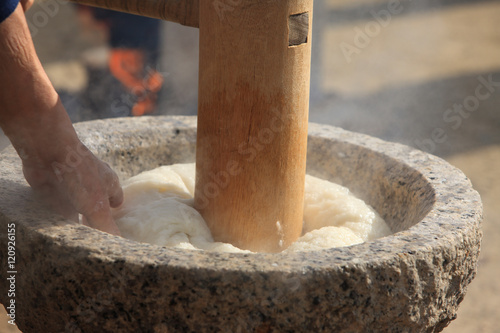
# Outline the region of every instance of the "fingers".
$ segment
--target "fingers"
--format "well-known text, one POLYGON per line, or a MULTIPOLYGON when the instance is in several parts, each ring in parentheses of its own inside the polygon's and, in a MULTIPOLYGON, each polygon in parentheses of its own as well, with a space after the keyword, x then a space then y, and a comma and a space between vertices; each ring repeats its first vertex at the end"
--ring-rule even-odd
POLYGON ((111 213, 109 203, 105 201, 97 201, 93 211, 85 215, 86 224, 91 227, 114 235, 121 236, 120 231, 113 219, 111 213))
POLYGON ((120 183, 117 175, 112 170, 107 163, 106 166, 108 168, 109 172, 107 172, 108 178, 108 191, 109 203, 110 207, 115 208, 119 207, 122 203, 124 199, 123 191, 120 185, 120 183))
POLYGON ((109 202, 110 207, 115 208, 119 207, 123 202, 124 198, 123 191, 121 187, 122 186, 118 186, 113 190, 114 191, 110 193, 109 202))
MULTIPOLYGON (((123 192, 118 177, 108 164, 99 161, 97 165, 101 181, 101 185, 104 190, 102 194, 90 199, 93 204, 88 212, 82 212, 85 223, 89 226, 108 233, 119 236, 121 235, 119 229, 113 219, 111 213, 111 207, 115 208, 121 205, 123 201, 123 192)), ((87 200, 90 198, 84 198, 87 200)))
POLYGON ((81 221, 82 225, 88 226, 90 227, 89 223, 88 223, 87 219, 83 214, 82 217, 81 221))
POLYGON ((111 207, 115 208, 121 205, 124 199, 122 190, 117 174, 106 164, 89 152, 89 154, 81 154, 78 163, 66 164, 61 172, 57 173, 50 167, 23 167, 25 177, 39 198, 49 206, 53 211, 78 222, 78 213, 84 215, 83 224, 115 235, 121 235, 119 230, 111 215, 111 207))

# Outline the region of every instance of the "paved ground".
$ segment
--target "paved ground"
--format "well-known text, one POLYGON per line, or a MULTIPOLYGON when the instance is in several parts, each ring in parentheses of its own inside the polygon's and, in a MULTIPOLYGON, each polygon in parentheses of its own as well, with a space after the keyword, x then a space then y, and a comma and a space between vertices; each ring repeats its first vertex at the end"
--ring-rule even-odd
POLYGON ((458 318, 446 331, 450 333, 459 332, 500 332, 500 284, 498 280, 500 273, 500 266, 498 258, 500 247, 500 207, 498 203, 500 196, 500 181, 498 177, 498 168, 500 164, 500 145, 489 145, 473 151, 452 156, 448 160, 466 173, 472 181, 476 189, 480 192, 484 207, 484 222, 483 227, 484 237, 478 275, 471 285, 468 293, 459 311, 458 318))
MULTIPOLYGON (((432 0, 389 2, 385 0, 316 0, 310 121, 330 124, 417 147, 443 157, 463 170, 470 178, 482 197, 484 205, 484 242, 478 275, 472 284, 455 321, 444 331, 449 333, 500 332, 500 285, 497 278, 500 273, 500 209, 497 203, 500 197, 500 182, 497 177, 500 164, 500 50, 500 1, 432 0), (444 132, 445 140, 434 140, 433 135, 444 132)), ((35 5, 30 14, 31 25, 37 28, 35 41, 39 55, 57 88, 70 102, 84 90, 90 79, 82 60, 96 64, 102 61, 104 36, 97 30, 80 31, 72 5, 62 5, 44 26, 33 17, 44 8, 35 5)), ((163 29, 164 46, 158 69, 166 75, 166 82, 161 101, 161 114, 196 114, 197 92, 197 30, 166 23, 163 29)), ((86 111, 77 114, 71 111, 76 120, 86 119, 86 111)), ((7 327, 0 321, 0 332, 17 332, 7 327)), ((7 143, 0 134, 0 149, 7 143)), ((109 105, 113 101, 106 101, 102 107, 109 105)))

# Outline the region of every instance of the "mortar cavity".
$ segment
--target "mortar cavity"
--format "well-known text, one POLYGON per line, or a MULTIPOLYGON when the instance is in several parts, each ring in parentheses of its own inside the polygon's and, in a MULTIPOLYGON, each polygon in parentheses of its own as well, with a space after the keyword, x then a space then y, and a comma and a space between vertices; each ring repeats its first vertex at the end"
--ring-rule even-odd
MULTIPOLYGON (((374 208, 388 224, 393 233, 406 230, 420 222, 431 210, 435 201, 435 191, 426 178, 417 170, 386 155, 356 144, 313 135, 308 140, 307 173, 313 176, 332 181, 350 189, 352 193, 374 208)), ((164 129, 159 133, 159 127, 151 127, 140 130, 135 129, 120 135, 129 144, 99 153, 100 157, 110 162, 122 180, 159 166, 180 163, 192 163, 195 159, 195 132, 192 128, 164 129)))
POLYGON ((436 197, 435 191, 430 183, 419 171, 384 154, 345 142, 334 141, 317 136, 309 136, 307 163, 307 173, 325 179, 329 180, 349 188, 351 192, 371 206, 377 211, 390 227, 393 233, 408 229, 422 220, 431 210, 434 204, 436 197))

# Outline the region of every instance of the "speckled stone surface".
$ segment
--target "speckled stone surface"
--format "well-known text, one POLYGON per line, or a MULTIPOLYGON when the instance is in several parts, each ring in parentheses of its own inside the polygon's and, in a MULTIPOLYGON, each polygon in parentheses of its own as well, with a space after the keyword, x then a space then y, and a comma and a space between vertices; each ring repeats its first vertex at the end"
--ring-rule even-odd
MULTIPOLYGON (((23 179, 19 160, 13 151, 4 152, 0 158, 0 243, 1 257, 0 302, 7 303, 6 269, 7 223, 15 223, 17 236, 16 319, 22 332, 376 332, 432 332, 442 330, 456 315, 456 310, 476 272, 481 236, 482 205, 478 194, 464 175, 441 159, 404 146, 326 126, 310 124, 308 173, 342 183, 374 207, 387 221, 395 234, 374 241, 349 247, 294 254, 231 254, 178 250, 133 242, 72 223, 51 214, 34 201, 31 191, 23 179)), ((76 126, 84 142, 124 178, 159 165, 194 161, 196 119, 188 117, 144 117, 88 122, 76 126)))

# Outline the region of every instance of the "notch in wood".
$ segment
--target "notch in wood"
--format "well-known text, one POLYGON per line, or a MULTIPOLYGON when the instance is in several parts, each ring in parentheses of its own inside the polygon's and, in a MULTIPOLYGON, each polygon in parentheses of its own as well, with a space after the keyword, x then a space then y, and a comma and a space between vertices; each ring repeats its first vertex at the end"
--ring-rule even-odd
POLYGON ((289 16, 289 46, 297 46, 302 44, 306 44, 308 42, 309 28, 309 12, 304 13, 296 14, 289 16))

